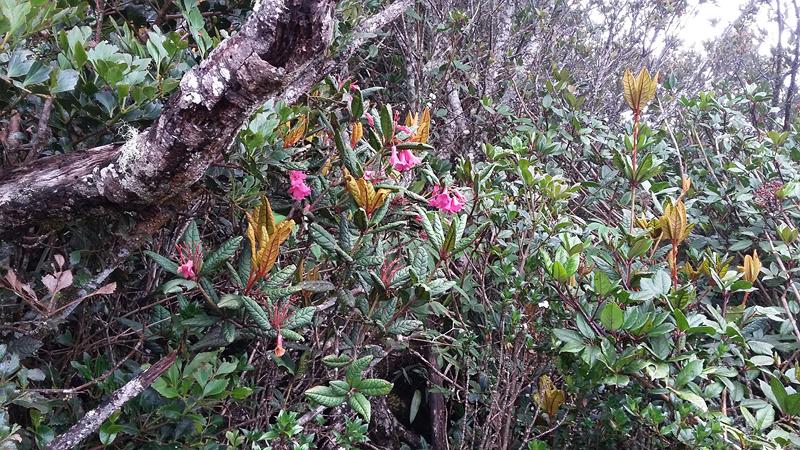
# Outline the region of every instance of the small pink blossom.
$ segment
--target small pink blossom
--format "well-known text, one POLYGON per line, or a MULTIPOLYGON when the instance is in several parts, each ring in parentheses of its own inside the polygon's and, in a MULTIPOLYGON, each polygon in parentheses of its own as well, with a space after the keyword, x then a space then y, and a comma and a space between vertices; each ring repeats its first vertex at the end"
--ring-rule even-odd
POLYGON ((411 169, 416 166, 422 161, 418 158, 408 149, 403 150, 398 153, 396 146, 392 146, 392 149, 390 157, 390 163, 395 170, 402 172, 411 169))
POLYGON ((377 179, 377 175, 375 171, 370 170, 366 170, 365 169, 363 178, 368 181, 372 181, 377 179))
POLYGON ((428 201, 429 205, 437 208, 448 213, 457 213, 461 211, 465 202, 464 198, 458 192, 435 185, 431 197, 428 201))
POLYGON ((187 279, 193 279, 197 277, 194 271, 193 265, 193 261, 189 260, 179 266, 177 270, 178 274, 182 276, 187 279))
POLYGON ((202 267, 203 257, 201 246, 199 244, 192 248, 186 243, 175 245, 178 252, 179 261, 179 265, 177 269, 178 274, 187 279, 193 280, 197 278, 198 273, 202 267))
POLYGON ((282 334, 278 333, 276 341, 276 346, 274 350, 275 356, 280 358, 281 357, 285 354, 286 350, 283 346, 283 338, 282 334))
POLYGON ((359 85, 357 83, 353 82, 350 86, 350 90, 351 92, 356 91, 360 89, 359 85))
POLYGON ((370 127, 374 127, 375 126, 375 122, 374 118, 370 113, 366 113, 365 116, 368 123, 370 127))
POLYGON ((305 182, 307 175, 301 171, 291 170, 289 173, 291 187, 290 185, 289 192, 290 196, 296 201, 300 201, 307 197, 311 193, 311 189, 307 186, 305 182))

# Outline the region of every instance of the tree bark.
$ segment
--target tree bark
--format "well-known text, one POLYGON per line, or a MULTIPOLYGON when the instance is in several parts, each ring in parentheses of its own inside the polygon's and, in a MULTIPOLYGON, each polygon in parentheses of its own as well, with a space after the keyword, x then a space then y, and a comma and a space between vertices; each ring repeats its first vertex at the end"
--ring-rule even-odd
POLYGON ((341 63, 376 30, 397 17, 414 0, 398 0, 377 15, 365 20, 355 32, 352 43, 335 59, 323 54, 331 39, 334 25, 333 13, 335 0, 256 0, 253 11, 237 34, 223 41, 202 63, 185 74, 176 93, 168 102, 158 120, 147 129, 120 146, 109 145, 82 152, 40 159, 27 166, 0 176, 0 238, 15 238, 15 234, 26 227, 56 218, 61 221, 104 211, 135 211, 161 204, 187 190, 200 179, 213 161, 231 142, 240 128, 256 109, 269 99, 279 97, 291 103, 341 63))

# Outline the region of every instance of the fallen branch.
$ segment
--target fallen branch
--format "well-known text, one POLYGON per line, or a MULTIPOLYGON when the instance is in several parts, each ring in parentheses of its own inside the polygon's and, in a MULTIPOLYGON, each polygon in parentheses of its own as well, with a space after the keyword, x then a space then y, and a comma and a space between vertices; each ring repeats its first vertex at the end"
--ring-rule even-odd
POLYGON ((174 363, 178 352, 172 352, 157 362, 113 393, 107 402, 101 406, 90 411, 66 432, 57 436, 44 450, 68 450, 76 447, 87 437, 97 431, 104 422, 115 412, 119 410, 129 401, 137 396, 146 389, 174 363))
POLYGON ((61 222, 103 211, 142 211, 184 193, 202 177, 209 166, 232 141, 240 128, 256 109, 273 97, 293 102, 332 71, 343 64, 376 31, 399 16, 414 0, 398 0, 365 21, 353 32, 353 40, 337 55, 331 56, 324 53, 332 36, 334 0, 261 0, 237 34, 223 41, 202 63, 185 74, 176 93, 165 106, 163 113, 153 125, 121 146, 109 145, 85 151, 39 159, 24 167, 0 176, 0 238, 17 237, 16 233, 28 226, 56 218, 61 222))
POLYGON ((185 74, 176 93, 165 106, 163 113, 150 127, 121 146, 106 146, 87 151, 39 159, 30 165, 0 176, 0 235, 6 236, 28 225, 52 218, 63 221, 106 209, 118 211, 137 211, 162 203, 196 183, 221 151, 228 146, 242 125, 256 109, 269 99, 282 94, 289 83, 310 64, 322 56, 332 36, 334 0, 263 0, 256 3, 253 11, 238 33, 219 44, 202 63, 185 74))

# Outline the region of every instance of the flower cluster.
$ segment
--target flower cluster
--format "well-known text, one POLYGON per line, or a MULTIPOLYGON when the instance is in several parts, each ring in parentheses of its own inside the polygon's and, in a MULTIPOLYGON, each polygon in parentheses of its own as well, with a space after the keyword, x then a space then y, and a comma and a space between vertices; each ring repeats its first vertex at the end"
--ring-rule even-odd
POLYGON ((289 171, 290 181, 289 195, 296 201, 300 201, 310 195, 311 191, 310 187, 306 185, 305 181, 307 177, 305 173, 295 170, 289 171))
POLYGON ((421 163, 421 159, 417 158, 409 149, 405 149, 398 152, 396 146, 392 146, 390 158, 390 163, 395 170, 401 172, 409 170, 421 163))
POLYGON ((432 195, 428 202, 430 205, 448 213, 457 213, 461 211, 465 202, 463 196, 453 189, 443 188, 438 185, 436 185, 433 190, 432 195))

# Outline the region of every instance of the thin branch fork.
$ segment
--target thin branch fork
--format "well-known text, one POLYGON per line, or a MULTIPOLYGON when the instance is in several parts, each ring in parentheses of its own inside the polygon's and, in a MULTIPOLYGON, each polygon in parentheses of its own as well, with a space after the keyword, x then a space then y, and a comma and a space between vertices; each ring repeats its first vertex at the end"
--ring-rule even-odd
POLYGON ((90 411, 66 432, 60 435, 47 446, 44 450, 68 450, 76 447, 87 437, 97 431, 104 422, 115 412, 119 410, 129 401, 137 396, 146 389, 176 361, 177 355, 176 351, 164 357, 113 393, 106 403, 90 411))

